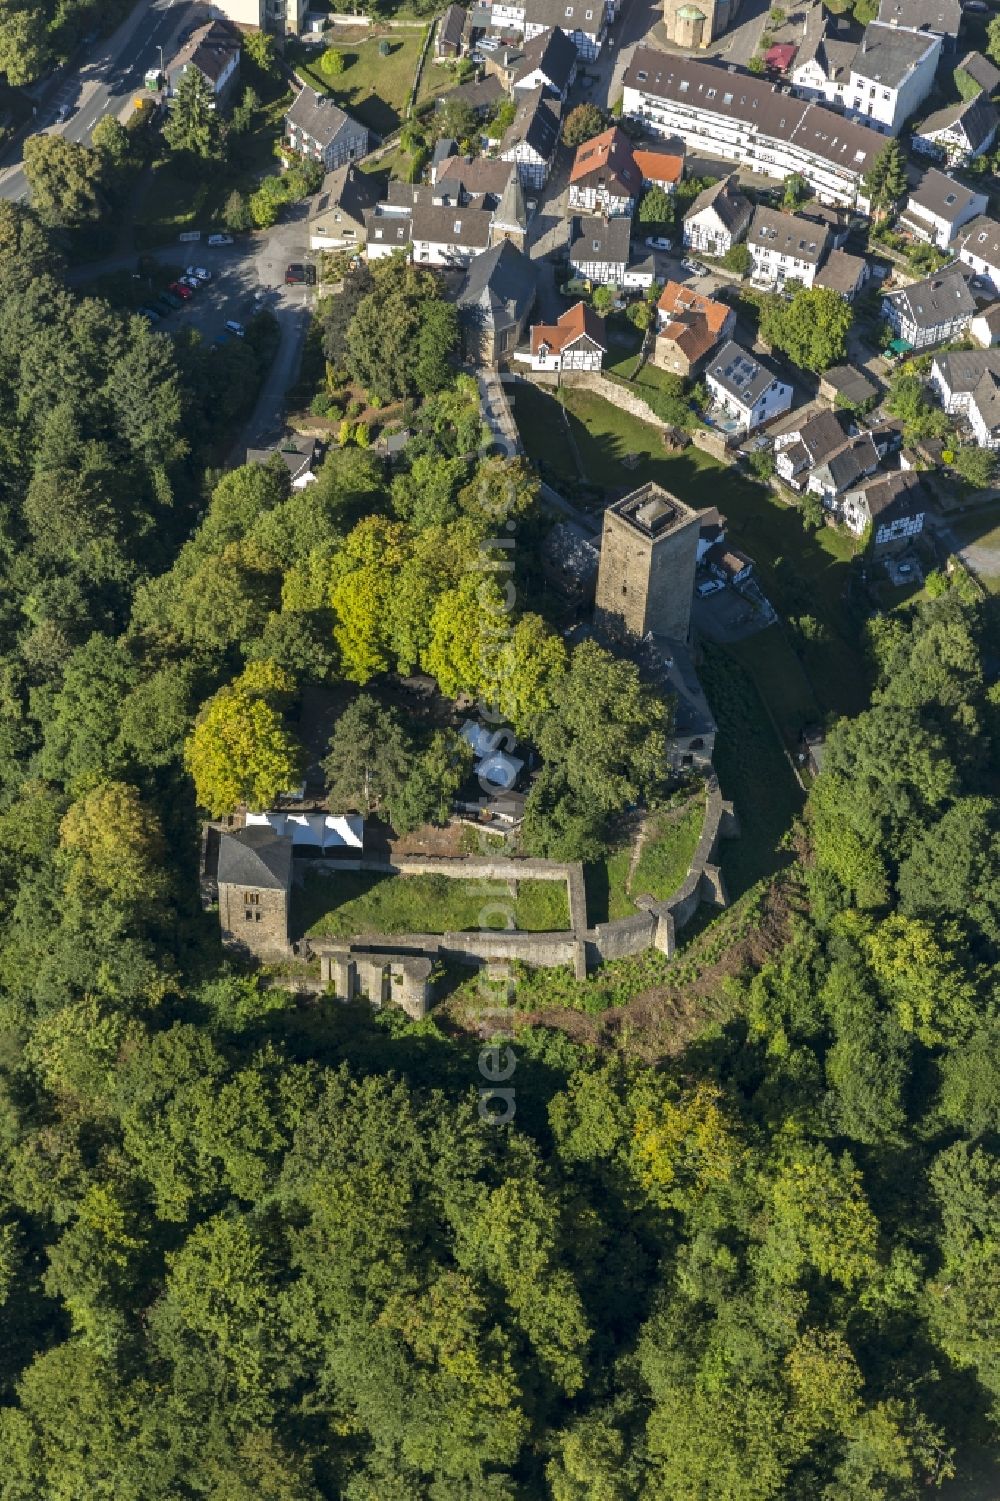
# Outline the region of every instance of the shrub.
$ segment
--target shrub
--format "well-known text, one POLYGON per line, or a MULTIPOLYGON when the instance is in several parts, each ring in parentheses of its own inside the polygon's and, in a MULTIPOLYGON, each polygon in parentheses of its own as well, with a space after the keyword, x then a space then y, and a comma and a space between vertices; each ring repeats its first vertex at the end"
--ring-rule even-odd
POLYGON ((346 61, 344 53, 337 48, 331 47, 324 51, 319 63, 320 71, 327 77, 337 77, 345 71, 346 61))

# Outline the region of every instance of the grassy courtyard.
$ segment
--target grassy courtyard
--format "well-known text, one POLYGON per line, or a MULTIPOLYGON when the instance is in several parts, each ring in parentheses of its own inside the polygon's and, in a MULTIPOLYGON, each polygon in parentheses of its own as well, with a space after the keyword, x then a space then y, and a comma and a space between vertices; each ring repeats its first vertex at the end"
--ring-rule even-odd
POLYGON ((704 798, 700 795, 681 810, 665 810, 652 818, 631 882, 629 876, 632 859, 631 841, 623 841, 610 850, 604 859, 586 865, 585 874, 588 921, 592 924, 633 916, 637 910, 632 896, 644 894, 664 901, 683 883, 700 838, 705 814, 704 798))
POLYGON ((525 880, 516 882, 516 895, 510 896, 506 882, 450 878, 443 875, 386 876, 377 872, 342 872, 326 875, 308 873, 303 889, 296 893, 296 930, 316 937, 345 938, 364 932, 396 933, 415 932, 438 933, 487 929, 505 929, 511 916, 516 930, 528 932, 565 931, 569 926, 568 896, 562 881, 525 880))
POLYGON ((387 135, 401 124, 414 79, 427 26, 417 26, 380 31, 375 28, 337 27, 330 44, 343 54, 346 68, 339 76, 329 78, 320 65, 323 48, 304 46, 289 49, 289 58, 299 76, 319 93, 330 95, 338 105, 379 136, 387 135), (383 41, 388 44, 388 55, 380 54, 379 45, 383 41))

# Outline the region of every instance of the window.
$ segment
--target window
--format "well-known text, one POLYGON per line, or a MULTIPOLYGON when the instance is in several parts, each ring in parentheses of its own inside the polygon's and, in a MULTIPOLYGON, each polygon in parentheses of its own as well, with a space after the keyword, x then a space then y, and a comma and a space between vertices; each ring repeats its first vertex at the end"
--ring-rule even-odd
POLYGON ((246 921, 252 921, 254 917, 253 909, 247 908, 245 911, 244 916, 246 921))
POLYGON ((383 239, 383 230, 380 228, 375 228, 374 235, 375 239, 383 239))
POLYGON ((599 240, 592 240, 592 248, 594 252, 600 252, 601 245, 599 240))
POLYGON ((260 901, 260 894, 256 892, 244 892, 244 904, 249 907, 259 905, 260 901))

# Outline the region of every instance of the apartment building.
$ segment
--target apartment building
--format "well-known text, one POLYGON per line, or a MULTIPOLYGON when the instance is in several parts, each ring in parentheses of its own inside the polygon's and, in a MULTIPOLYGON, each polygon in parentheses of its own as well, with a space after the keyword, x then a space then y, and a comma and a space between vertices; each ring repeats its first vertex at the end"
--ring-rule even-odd
POLYGON ((807 288, 812 286, 829 248, 829 235, 823 227, 789 213, 759 205, 754 211, 747 237, 747 245, 751 256, 753 280, 759 285, 781 289, 787 281, 797 281, 807 288))
POLYGON ((841 117, 822 105, 795 98, 766 80, 720 64, 666 54, 651 48, 637 47, 624 76, 623 112, 655 134, 680 137, 689 152, 701 152, 733 162, 780 181, 795 172, 803 176, 821 202, 853 206, 863 202, 861 180, 885 144, 884 136, 872 128, 841 117))
POLYGON ((848 117, 865 123, 886 134, 897 135, 906 120, 915 113, 932 91, 942 48, 942 36, 901 25, 870 23, 848 59, 846 51, 852 44, 831 39, 832 24, 819 6, 808 21, 805 37, 790 78, 794 89, 804 97, 820 99, 843 110, 848 117))

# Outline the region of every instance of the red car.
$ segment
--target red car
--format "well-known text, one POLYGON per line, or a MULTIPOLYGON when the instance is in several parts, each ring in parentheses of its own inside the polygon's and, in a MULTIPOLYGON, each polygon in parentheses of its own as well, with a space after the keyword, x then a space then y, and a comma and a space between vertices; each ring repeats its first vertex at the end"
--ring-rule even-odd
POLYGON ((185 301, 190 299, 193 294, 190 288, 179 282, 170 283, 168 290, 185 301))

